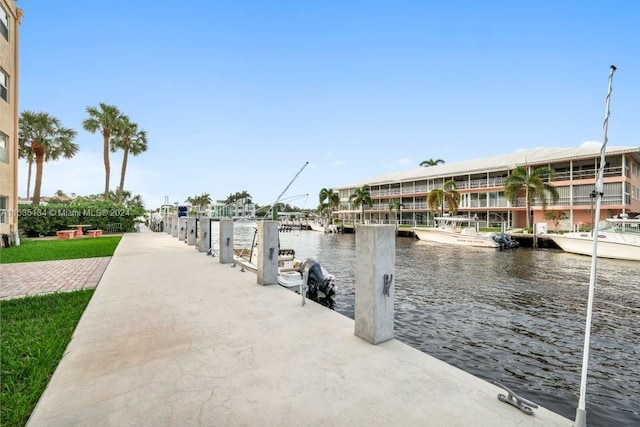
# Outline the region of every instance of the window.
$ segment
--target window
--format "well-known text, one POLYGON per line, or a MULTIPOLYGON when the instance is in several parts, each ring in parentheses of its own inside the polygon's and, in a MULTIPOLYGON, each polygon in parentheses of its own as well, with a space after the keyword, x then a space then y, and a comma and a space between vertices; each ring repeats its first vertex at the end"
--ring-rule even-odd
POLYGON ((9 17, 8 15, 2 6, 0 6, 0 31, 4 37, 8 42, 9 38, 9 32, 8 28, 9 24, 9 17))
POLYGON ((7 162, 8 162, 7 148, 8 146, 8 136, 0 131, 0 161, 7 162))
POLYGON ((7 210, 6 212, 7 204, 7 197, 3 196, 0 196, 0 224, 6 224, 7 222, 7 210))
POLYGON ((634 176, 639 176, 639 170, 638 163, 632 161, 631 164, 631 171, 634 176))
POLYGON ((4 71, 0 69, 0 98, 1 98, 8 102, 8 82, 9 78, 8 77, 4 71))

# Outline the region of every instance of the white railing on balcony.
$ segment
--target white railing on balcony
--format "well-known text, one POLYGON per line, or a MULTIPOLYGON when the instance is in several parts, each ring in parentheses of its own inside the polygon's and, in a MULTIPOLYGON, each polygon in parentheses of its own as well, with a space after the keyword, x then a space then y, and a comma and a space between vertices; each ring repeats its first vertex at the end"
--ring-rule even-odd
MULTIPOLYGON (((596 179, 599 170, 594 168, 575 170, 571 173, 570 171, 555 172, 553 181, 559 181, 583 179, 596 179)), ((605 167, 604 173, 604 177, 618 177, 623 176, 623 168, 620 166, 613 167, 605 167)))

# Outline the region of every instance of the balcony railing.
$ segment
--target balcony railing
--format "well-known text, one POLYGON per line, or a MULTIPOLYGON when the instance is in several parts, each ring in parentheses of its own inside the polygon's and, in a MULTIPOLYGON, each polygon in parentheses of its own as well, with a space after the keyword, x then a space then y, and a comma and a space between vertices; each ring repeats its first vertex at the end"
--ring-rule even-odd
MULTIPOLYGON (((553 181, 559 181, 585 179, 596 179, 599 169, 592 168, 586 169, 574 170, 572 174, 570 171, 555 172, 553 181)), ((617 166, 613 167, 605 167, 604 173, 604 177, 618 177, 623 176, 623 170, 622 166, 617 166)))

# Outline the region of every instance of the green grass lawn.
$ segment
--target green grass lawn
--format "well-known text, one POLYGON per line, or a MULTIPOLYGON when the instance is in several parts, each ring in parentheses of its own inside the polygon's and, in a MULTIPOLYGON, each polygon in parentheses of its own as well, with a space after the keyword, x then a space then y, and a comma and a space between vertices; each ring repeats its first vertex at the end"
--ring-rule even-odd
MULTIPOLYGON (((0 363, 0 426, 24 426, 59 362, 79 320, 93 294, 94 290, 75 291, 0 301, 1 330, 0 363)), ((13 263, 112 256, 122 236, 110 237, 58 240, 23 239, 20 246, 0 249, 0 263, 13 263)))
POLYGON ((87 238, 63 240, 54 239, 50 240, 22 239, 20 246, 16 246, 0 249, 0 263, 4 264, 9 263, 60 260, 86 258, 112 256, 122 236, 115 236, 113 237, 87 238))
POLYGON ((94 290, 80 290, 78 291, 0 301, 0 311, 2 318, 2 327, 0 353, 0 373, 2 380, 0 386, 0 426, 24 426, 63 355, 64 351, 71 339, 74 330, 80 318, 93 294, 94 290))

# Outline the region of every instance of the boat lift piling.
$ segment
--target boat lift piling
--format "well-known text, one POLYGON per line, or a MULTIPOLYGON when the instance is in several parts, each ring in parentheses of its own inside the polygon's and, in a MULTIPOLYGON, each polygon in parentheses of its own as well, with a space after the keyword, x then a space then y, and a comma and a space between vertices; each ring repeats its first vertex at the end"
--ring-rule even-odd
POLYGON ((173 227, 173 215, 166 214, 164 218, 164 230, 167 234, 171 235, 173 227))
POLYGON ((186 226, 187 224, 186 237, 186 244, 189 246, 196 246, 197 226, 197 217, 187 217, 187 221, 186 226))
POLYGON ((393 278, 395 274, 395 225, 358 225, 356 235, 355 305, 355 326, 354 331, 355 335, 372 344, 378 344, 394 338, 394 301, 395 291, 393 278))
POLYGON ((201 217, 198 221, 200 234, 197 245, 198 252, 209 252, 211 248, 211 218, 201 217))
POLYGON ((271 220, 258 221, 257 240, 257 258, 256 262, 257 268, 257 283, 261 285, 270 285, 277 284, 278 276, 278 222, 271 220))
POLYGON ((186 240, 187 217, 178 217, 178 236, 179 241, 185 242, 186 240))
POLYGON ((179 218, 176 213, 175 215, 172 215, 172 224, 171 233, 172 237, 176 238, 178 237, 179 227, 179 218))
POLYGON ((219 262, 225 264, 229 264, 234 262, 234 256, 233 249, 234 245, 233 232, 233 220, 229 218, 222 218, 219 222, 219 251, 220 253, 219 258, 219 262))

